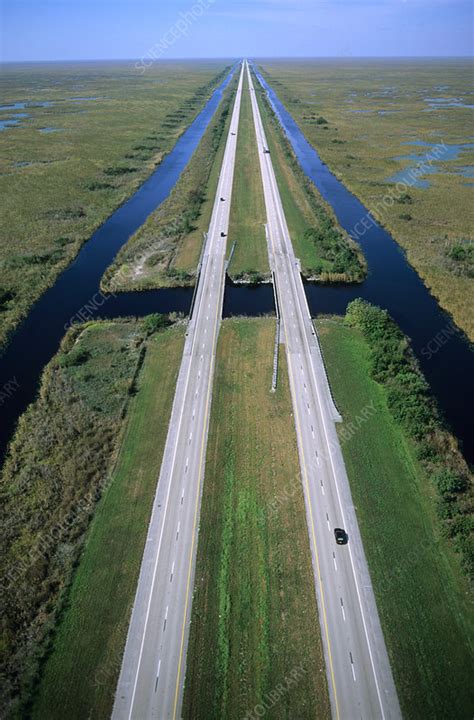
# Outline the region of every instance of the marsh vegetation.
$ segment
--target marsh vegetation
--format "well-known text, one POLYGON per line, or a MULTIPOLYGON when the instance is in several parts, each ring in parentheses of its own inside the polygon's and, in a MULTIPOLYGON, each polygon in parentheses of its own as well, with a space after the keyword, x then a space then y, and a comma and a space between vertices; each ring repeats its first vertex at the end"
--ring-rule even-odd
POLYGON ((24 109, 28 115, 16 124, 1 131, 0 190, 2 195, 3 213, 0 229, 0 345, 29 307, 71 261, 81 246, 115 209, 128 198, 173 146, 180 135, 201 108, 225 70, 226 62, 203 62, 198 63, 170 62, 156 64, 141 76, 129 63, 90 63, 9 65, 3 75, 5 105, 0 110, 0 119, 14 116, 24 109), (40 133, 39 129, 61 128, 61 132, 40 133))
MULTIPOLYGON (((446 259, 446 251, 462 242, 471 240, 474 223, 472 190, 467 171, 474 166, 472 90, 472 67, 469 60, 364 60, 266 61, 260 64, 261 70, 322 158, 351 191, 355 193, 370 211, 383 207, 382 213, 376 214, 406 251, 410 262, 458 324, 474 339, 474 329, 470 304, 474 283, 462 266, 446 259), (429 175, 420 174, 418 185, 413 181, 408 190, 411 200, 408 209, 397 202, 383 203, 386 194, 397 187, 388 180, 418 161, 405 158, 409 143, 417 147, 417 154, 423 154, 433 145, 443 150, 429 168, 429 175), (465 145, 461 152, 453 153, 453 148, 465 145), (418 186, 428 179, 428 187, 418 186), (322 115, 327 123, 318 121, 322 115)), ((399 196, 408 191, 400 189, 399 196)))

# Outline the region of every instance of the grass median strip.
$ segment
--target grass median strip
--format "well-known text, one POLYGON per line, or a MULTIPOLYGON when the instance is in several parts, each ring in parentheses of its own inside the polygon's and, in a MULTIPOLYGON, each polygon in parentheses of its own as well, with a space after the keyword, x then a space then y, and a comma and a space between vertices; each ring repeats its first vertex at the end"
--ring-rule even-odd
POLYGON ((409 718, 469 718, 472 710, 472 610, 469 604, 468 584, 461 572, 459 559, 442 533, 436 516, 432 485, 426 471, 417 458, 414 445, 389 409, 386 389, 370 377, 372 365, 369 347, 360 330, 349 327, 340 319, 317 322, 331 385, 344 421, 339 430, 344 456, 385 637, 404 717, 409 718), (375 412, 363 412, 369 408, 375 408, 375 412))
POLYGON ((223 321, 219 343, 202 507, 190 641, 189 645, 183 717, 210 720, 251 717, 255 709, 271 708, 271 718, 330 718, 330 712, 296 442, 284 352, 281 348, 280 383, 275 393, 270 392, 275 328, 274 320, 235 320, 223 321))
POLYGON ((229 273, 233 280, 257 281, 263 277, 269 277, 268 251, 265 233, 266 214, 259 160, 252 113, 247 74, 244 79, 233 189, 229 233, 229 245, 236 243, 235 251, 229 269, 229 273))

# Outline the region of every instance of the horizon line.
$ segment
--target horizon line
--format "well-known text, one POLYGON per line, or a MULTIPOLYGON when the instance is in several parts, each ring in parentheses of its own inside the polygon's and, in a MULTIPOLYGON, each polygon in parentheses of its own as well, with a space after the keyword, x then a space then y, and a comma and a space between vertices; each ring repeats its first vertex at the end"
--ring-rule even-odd
MULTIPOLYGON (((294 60, 343 60, 347 61, 354 60, 422 60, 426 59, 433 60, 467 60, 474 61, 474 55, 436 55, 431 55, 249 55, 249 59, 294 60)), ((16 59, 8 60, 0 59, 0 65, 21 64, 57 63, 106 62, 138 62, 143 60, 143 56, 138 57, 81 58, 29 59, 16 59)), ((244 59, 244 56, 195 56, 159 58, 152 60, 153 64, 182 61, 204 61, 235 60, 244 59)))

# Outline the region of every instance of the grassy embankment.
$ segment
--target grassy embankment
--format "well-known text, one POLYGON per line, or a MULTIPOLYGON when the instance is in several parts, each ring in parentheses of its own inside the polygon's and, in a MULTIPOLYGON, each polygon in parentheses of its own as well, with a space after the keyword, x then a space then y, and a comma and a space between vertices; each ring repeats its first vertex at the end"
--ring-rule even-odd
POLYGON ((276 393, 270 393, 275 325, 272 320, 228 320, 223 323, 219 343, 203 498, 183 715, 187 718, 224 719, 245 717, 259 703, 273 703, 268 694, 281 684, 286 689, 267 713, 271 718, 329 718, 330 714, 303 498, 284 351, 281 350, 280 382, 276 393), (298 676, 289 682, 292 673, 298 676))
POLYGON ((390 348, 395 363, 388 370, 389 378, 382 384, 371 377, 383 368, 361 330, 340 320, 319 320, 318 327, 334 395, 345 420, 339 429, 345 460, 383 627, 404 717, 409 718, 469 718, 472 714, 472 609, 470 605, 468 584, 460 568, 460 559, 453 551, 453 543, 448 539, 450 520, 447 527, 441 524, 435 508, 456 503, 467 513, 470 499, 455 490, 439 495, 443 466, 449 465, 451 474, 467 477, 468 472, 453 440, 436 424, 428 427, 431 406, 429 399, 423 400, 424 391, 419 382, 408 379, 408 368, 404 370, 405 382, 396 370, 398 356, 407 350, 397 334, 398 349, 390 348), (395 419, 397 387, 401 381, 405 392, 419 394, 416 405, 411 405, 407 395, 404 406, 407 411, 403 419, 395 419), (378 409, 357 431, 353 431, 362 408, 372 405, 378 409), (421 433, 417 441, 407 429, 418 411, 421 433), (422 417, 424 403, 428 409, 428 416, 422 417))
POLYGON ((130 239, 104 274, 102 287, 116 291, 125 290, 136 290, 194 284, 195 276, 203 241, 203 234, 209 227, 225 146, 238 78, 237 73, 226 90, 222 101, 190 161, 169 196, 130 239))
POLYGON ((254 84, 281 197, 296 257, 300 257, 303 275, 307 278, 323 282, 356 282, 365 279, 366 265, 362 254, 357 245, 339 228, 331 209, 322 199, 315 187, 302 170, 282 129, 270 106, 258 81, 254 77, 254 84))
POLYGON ((0 111, 0 119, 26 114, 17 125, 0 132, 0 190, 3 214, 0 226, 0 345, 32 304, 69 263, 92 233, 144 180, 170 149, 201 108, 225 70, 226 63, 219 61, 187 62, 154 63, 142 76, 131 63, 88 63, 11 65, 3 69, 4 90, 1 103, 26 102, 26 108, 0 111), (40 132, 41 128, 53 128, 55 132, 40 132))
POLYGON ((263 189, 247 76, 245 75, 244 80, 233 189, 229 231, 229 249, 235 241, 236 247, 228 271, 233 280, 256 282, 270 277, 267 242, 265 232, 266 215, 263 189))
POLYGON ((5 520, 2 532, 2 663, 5 677, 2 716, 24 717, 46 656, 46 666, 34 715, 38 717, 95 717, 108 717, 137 578, 151 504, 159 469, 184 334, 178 326, 150 336, 151 318, 144 321, 96 322, 72 329, 63 342, 62 349, 45 369, 39 397, 22 417, 2 476, 2 499, 5 520), (124 445, 114 467, 124 425, 126 416, 124 445), (92 517, 93 521, 84 548, 84 540, 92 517))
POLYGON ((466 148, 455 158, 441 152, 440 161, 435 163, 437 173, 421 176, 431 184, 426 188, 411 186, 405 198, 398 193, 398 201, 381 205, 388 191, 396 191, 395 184, 386 182, 391 176, 418 162, 401 157, 411 154, 419 156, 430 151, 429 147, 405 144, 410 142, 445 143, 449 147, 457 143, 472 143, 472 110, 458 103, 472 104, 471 85, 472 65, 468 59, 437 60, 392 61, 362 60, 346 62, 329 60, 261 63, 263 73, 323 159, 348 188, 362 200, 368 209, 382 208, 381 221, 406 251, 410 262, 456 322, 474 341, 474 325, 470 302, 473 293, 474 255, 465 245, 470 242, 472 247, 474 219, 471 199, 472 181, 463 169, 473 165, 474 149, 466 148), (459 98, 453 106, 434 106, 429 98, 459 98))

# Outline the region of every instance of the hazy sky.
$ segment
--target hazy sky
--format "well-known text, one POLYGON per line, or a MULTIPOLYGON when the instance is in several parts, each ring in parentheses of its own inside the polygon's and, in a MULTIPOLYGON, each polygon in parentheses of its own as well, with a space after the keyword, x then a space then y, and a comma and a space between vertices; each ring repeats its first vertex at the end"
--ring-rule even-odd
POLYGON ((154 53, 157 57, 303 56, 472 55, 473 16, 471 0, 1 0, 1 56, 3 60, 23 60, 145 58, 154 53))

